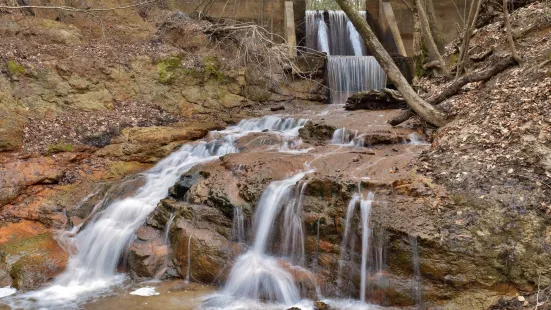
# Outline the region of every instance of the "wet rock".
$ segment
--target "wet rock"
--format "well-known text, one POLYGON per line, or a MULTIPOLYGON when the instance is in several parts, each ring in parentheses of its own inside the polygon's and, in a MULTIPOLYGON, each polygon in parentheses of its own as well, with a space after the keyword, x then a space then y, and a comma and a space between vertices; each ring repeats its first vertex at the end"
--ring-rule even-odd
POLYGON ((0 265, 0 287, 12 286, 13 282, 13 281, 8 271, 2 268, 6 268, 4 267, 0 265))
POLYGON ((167 266, 167 258, 169 254, 168 245, 164 244, 162 231, 146 226, 140 228, 137 232, 137 239, 131 243, 128 249, 128 264, 135 276, 147 278, 153 278, 164 271, 167 266))
POLYGON ((165 157, 185 142, 202 138, 207 134, 209 130, 218 128, 218 125, 213 123, 204 123, 198 126, 174 127, 166 127, 160 126, 124 128, 121 135, 111 141, 111 144, 97 151, 95 155, 102 156, 115 157, 126 161, 155 162, 165 157))
POLYGON ((170 189, 170 193, 171 197, 181 200, 184 200, 187 193, 191 188, 194 185, 198 182, 203 178, 200 173, 194 173, 190 175, 188 174, 181 176, 180 180, 176 182, 174 186, 170 189))
POLYGON ((310 141, 321 140, 325 141, 330 140, 336 128, 328 125, 314 123, 309 121, 304 127, 299 130, 300 137, 306 141, 310 141))
POLYGON ((29 237, 22 237, 0 244, 0 252, 2 255, 2 259, 0 263, 4 264, 13 281, 13 286, 21 290, 25 290, 35 288, 49 280, 65 269, 68 257, 68 254, 61 248, 53 237, 51 233, 47 232, 29 237))
POLYGON ((0 167, 0 206, 7 204, 18 196, 22 190, 29 186, 37 184, 48 184, 57 182, 64 174, 64 170, 57 164, 55 159, 48 157, 40 157, 38 158, 32 158, 25 160, 19 160, 8 163, 0 167))
POLYGON ((321 301, 318 301, 314 302, 314 309, 317 310, 330 310, 330 306, 325 303, 321 301))
POLYGON ((371 110, 402 109, 409 108, 406 102, 401 95, 397 91, 391 90, 383 89, 383 91, 371 90, 367 92, 362 92, 354 94, 348 98, 345 107, 346 110, 356 110, 360 109, 371 110))

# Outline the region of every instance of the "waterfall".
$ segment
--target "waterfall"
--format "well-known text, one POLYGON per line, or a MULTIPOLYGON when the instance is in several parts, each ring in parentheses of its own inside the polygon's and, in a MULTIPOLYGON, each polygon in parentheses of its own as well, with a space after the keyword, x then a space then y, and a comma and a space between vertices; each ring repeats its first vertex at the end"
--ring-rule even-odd
POLYGON ((236 242, 241 243, 245 242, 245 232, 244 215, 241 207, 234 206, 233 209, 233 217, 232 230, 233 238, 236 242))
POLYGON ((369 226, 369 222, 372 202, 374 197, 374 194, 370 192, 366 200, 362 199, 360 203, 362 224, 362 246, 361 271, 361 276, 360 301, 365 302, 365 296, 367 284, 367 264, 369 245, 370 230, 369 226))
POLYGON ((185 280, 186 283, 189 283, 190 279, 191 263, 191 242, 192 236, 190 235, 188 239, 187 254, 187 268, 185 280))
POLYGON ((349 35, 349 39, 351 43, 353 50, 353 55, 356 56, 360 56, 364 55, 364 46, 365 46, 362 42, 359 34, 355 27, 353 25, 351 21, 347 21, 347 28, 349 35))
POLYGON ((172 225, 173 221, 175 217, 175 214, 173 213, 171 213, 170 217, 166 224, 165 231, 164 239, 164 243, 168 245, 169 243, 169 235, 170 229, 172 225))
MULTIPOLYGON (((379 90, 386 86, 386 75, 374 57, 367 55, 365 43, 352 23, 343 11, 306 11, 306 47, 326 53, 328 57, 328 63, 327 67, 328 77, 327 85, 330 90, 330 103, 344 104, 349 96, 357 92, 372 90, 379 90)), ((367 16, 365 11, 359 11, 365 20, 367 16)))
POLYGON ((413 281, 414 283, 413 290, 413 294, 416 304, 416 309, 424 309, 422 299, 421 277, 419 263, 419 257, 417 237, 410 235, 409 239, 412 247, 412 255, 413 271, 414 277, 413 281))
POLYGON ((304 234, 302 220, 302 206, 304 194, 307 184, 305 181, 301 186, 299 185, 300 190, 296 192, 293 198, 285 209, 284 214, 282 234, 282 256, 287 257, 293 265, 297 265, 304 266, 305 264, 304 234))
POLYGON ((329 46, 329 40, 327 24, 322 20, 321 19, 318 23, 318 42, 317 49, 322 52, 326 53, 328 56, 332 54, 331 53, 329 46))
MULTIPOLYGON (((364 41, 359 35, 357 31, 343 11, 328 11, 325 15, 325 11, 313 10, 308 10, 305 17, 306 25, 306 45, 308 48, 327 53, 327 55, 338 55, 359 56, 366 55, 366 50, 364 41)), ((360 11, 361 16, 366 18, 366 11, 360 11)))
POLYGON ((91 293, 97 293, 123 281, 124 275, 116 272, 123 253, 132 239, 136 231, 145 221, 148 216, 156 207, 160 200, 168 196, 168 190, 178 179, 181 175, 197 165, 218 159, 222 155, 239 152, 235 142, 238 138, 252 132, 270 131, 286 137, 298 136, 298 130, 308 121, 303 119, 284 118, 276 116, 267 116, 259 119, 242 120, 238 125, 222 131, 210 133, 208 139, 183 145, 180 149, 159 162, 151 169, 143 174, 144 185, 137 189, 133 196, 113 201, 102 210, 97 212, 94 217, 75 237, 67 239, 70 247, 77 250, 70 257, 66 270, 53 281, 52 285, 41 290, 16 296, 10 304, 15 308, 59 307, 77 303, 91 293))
POLYGON ((355 93, 370 90, 379 90, 386 86, 386 75, 374 57, 370 56, 364 56, 360 57, 354 56, 333 56, 328 58, 327 70, 328 74, 328 84, 330 91, 331 103, 344 104, 349 96, 355 93))
MULTIPOLYGON (((295 208, 297 203, 296 199, 297 183, 310 171, 299 173, 285 180, 272 182, 262 194, 255 213, 253 226, 255 239, 249 251, 237 258, 230 272, 228 279, 221 292, 213 296, 205 303, 207 307, 219 307, 228 306, 239 300, 265 300, 287 305, 294 304, 300 300, 300 292, 290 272, 283 268, 276 257, 268 256, 268 246, 271 242, 277 219, 283 208, 286 210, 295 208)), ((304 184, 299 191, 303 192, 304 184)))
POLYGON ((340 255, 338 267, 337 280, 337 285, 339 288, 343 288, 342 278, 342 274, 345 261, 347 257, 348 252, 348 248, 350 240, 350 233, 351 231, 350 226, 352 217, 353 217, 356 206, 361 199, 359 194, 354 194, 348 204, 345 219, 345 228, 344 233, 341 244, 340 251, 340 255))
POLYGON ((335 130, 332 137, 331 144, 340 145, 359 147, 364 147, 364 141, 361 135, 358 135, 358 131, 352 132, 345 128, 340 128, 335 130))

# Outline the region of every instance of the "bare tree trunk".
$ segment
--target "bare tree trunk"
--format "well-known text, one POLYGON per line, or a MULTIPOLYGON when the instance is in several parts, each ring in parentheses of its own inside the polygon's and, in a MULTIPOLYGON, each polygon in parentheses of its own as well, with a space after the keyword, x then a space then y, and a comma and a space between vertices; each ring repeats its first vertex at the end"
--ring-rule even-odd
POLYGON ((427 15, 425 9, 424 2, 421 0, 415 0, 416 5, 422 30, 425 40, 424 40, 430 56, 436 60, 440 63, 440 68, 444 74, 449 74, 446 65, 445 61, 440 53, 432 35, 427 15))
POLYGON ((521 63, 521 59, 516 49, 515 44, 513 38, 510 20, 508 9, 508 2, 507 0, 503 0, 503 9, 505 21, 505 25, 507 34, 507 38, 510 46, 513 59, 519 64, 521 63))
POLYGON ((436 44, 440 53, 444 53, 445 43, 443 37, 442 29, 439 24, 437 19, 435 10, 433 0, 425 0, 426 8, 430 29, 436 44))
POLYGON ((447 122, 444 114, 433 106, 426 102, 413 90, 392 59, 375 35, 365 19, 363 19, 353 5, 347 0, 336 0, 336 1, 349 18, 362 37, 365 41, 368 49, 372 53, 383 69, 389 78, 399 90, 410 107, 424 120, 438 127, 445 125, 447 122))
POLYGON ((457 79, 463 73, 465 66, 466 59, 468 58, 468 53, 470 41, 479 12, 481 6, 482 0, 472 0, 471 7, 470 6, 469 16, 466 23, 463 35, 463 42, 462 47, 460 51, 460 55, 458 59, 456 77, 457 79))

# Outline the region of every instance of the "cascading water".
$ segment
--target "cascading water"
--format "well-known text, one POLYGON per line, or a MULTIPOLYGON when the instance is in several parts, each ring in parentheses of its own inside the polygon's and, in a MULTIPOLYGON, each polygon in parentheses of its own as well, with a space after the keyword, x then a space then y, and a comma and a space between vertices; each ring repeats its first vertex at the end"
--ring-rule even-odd
POLYGON ((366 300, 366 294, 368 274, 368 262, 370 246, 369 244, 369 240, 371 236, 371 230, 369 224, 372 203, 375 195, 370 191, 365 199, 359 194, 354 194, 351 199, 348 205, 345 220, 345 229, 341 245, 341 249, 337 279, 337 284, 339 287, 343 287, 342 279, 343 267, 349 253, 349 248, 351 229, 351 222, 355 212, 356 207, 359 202, 361 214, 362 240, 361 255, 360 278, 360 299, 363 304, 366 300))
POLYGON ((420 310, 424 309, 422 297, 422 289, 421 276, 419 264, 419 259, 418 242, 416 236, 410 235, 409 239, 412 247, 412 252, 413 272, 414 276, 413 283, 413 294, 416 304, 416 308, 420 310))
POLYGON ((317 33, 318 38, 317 49, 322 52, 326 53, 329 56, 331 53, 329 46, 329 40, 328 29, 327 25, 324 20, 319 20, 318 23, 318 35, 317 33))
POLYGON ((239 243, 244 243, 245 241, 245 221, 243 211, 241 207, 234 206, 233 209, 233 217, 232 232, 234 241, 235 241, 239 243))
POLYGON ((174 220, 175 216, 175 214, 173 213, 171 213, 170 217, 166 224, 165 230, 164 241, 165 244, 169 244, 169 237, 170 229, 174 220))
POLYGON ((352 132, 345 128, 339 128, 334 131, 332 138, 331 143, 337 145, 342 145, 358 147, 362 147, 364 146, 364 142, 361 136, 358 135, 358 131, 352 132))
POLYGON ((284 220, 283 220, 285 229, 282 230, 282 249, 281 254, 289 259, 290 262, 295 265, 304 266, 305 264, 304 234, 302 220, 302 207, 304 192, 307 186, 305 181, 301 186, 299 185, 300 190, 297 190, 293 198, 285 209, 284 214, 284 220))
POLYGON ((328 76, 328 84, 330 91, 331 103, 344 104, 350 95, 358 92, 362 92, 370 90, 379 90, 385 87, 386 83, 386 75, 376 60, 373 56, 332 56, 328 58, 327 68, 328 76))
POLYGON ((268 246, 271 242, 277 217, 281 213, 283 207, 285 213, 290 209, 289 217, 294 221, 294 216, 297 204, 301 203, 300 197, 304 187, 300 188, 297 184, 309 171, 299 173, 285 180, 272 182, 262 194, 255 213, 253 226, 255 238, 251 250, 237 258, 229 275, 228 280, 221 292, 213 296, 204 304, 208 307, 227 307, 233 303, 245 300, 264 300, 280 304, 291 305, 300 301, 300 292, 295 283, 292 275, 280 265, 277 258, 268 255, 268 246))
POLYGON ((186 283, 189 283, 190 279, 191 267, 191 246, 192 236, 190 235, 188 239, 187 250, 187 268, 185 280, 186 283))
MULTIPOLYGON (((305 17, 306 25, 306 46, 311 49, 327 53, 327 55, 338 55, 359 56, 366 55, 365 50, 365 44, 363 40, 359 35, 357 31, 343 11, 330 11, 308 10, 305 17), (321 49, 322 41, 328 42, 327 49, 321 49), (320 30, 320 27, 325 27, 325 30, 320 30), (325 34, 325 37, 320 37, 320 34, 325 34)), ((366 18, 366 11, 360 11, 361 16, 366 18)))
POLYGON ((77 249, 70 257, 66 271, 57 277, 50 286, 38 291, 31 292, 15 297, 7 302, 14 308, 32 308, 65 307, 76 303, 88 294, 101 292, 111 286, 120 283, 125 275, 117 273, 117 267, 122 255, 137 229, 143 224, 147 217, 155 208, 160 200, 166 197, 169 189, 181 175, 196 165, 215 160, 226 154, 239 152, 235 142, 238 138, 252 132, 270 131, 286 137, 298 136, 298 130, 308 121, 303 119, 284 118, 276 116, 268 116, 259 119, 243 120, 237 125, 222 131, 209 133, 211 140, 188 144, 161 161, 154 167, 143 174, 145 183, 130 197, 113 201, 97 214, 77 235, 67 241, 69 248, 77 249))
POLYGON ((369 226, 369 222, 372 202, 374 197, 374 194, 370 192, 366 200, 362 199, 360 203, 361 210, 362 228, 362 246, 361 271, 361 277, 360 300, 365 303, 365 296, 367 284, 367 264, 369 245, 370 230, 369 226))
MULTIPOLYGON (((330 97, 331 103, 344 104, 350 95, 359 92, 371 90, 379 90, 386 86, 386 75, 374 57, 367 55, 365 43, 354 26, 343 11, 306 11, 306 37, 307 47, 326 53, 328 57, 328 63, 327 67, 328 77, 327 83, 330 90, 330 97)), ((360 11, 361 15, 366 18, 366 11, 360 11)))

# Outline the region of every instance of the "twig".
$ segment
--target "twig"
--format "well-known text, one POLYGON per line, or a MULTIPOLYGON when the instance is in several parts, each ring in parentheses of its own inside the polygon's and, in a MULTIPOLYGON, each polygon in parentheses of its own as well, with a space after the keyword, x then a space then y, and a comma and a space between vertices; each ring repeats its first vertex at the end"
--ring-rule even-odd
POLYGON ((129 5, 110 8, 91 8, 81 9, 73 7, 67 6, 39 6, 35 5, 17 6, 10 6, 0 5, 0 9, 16 10, 23 9, 52 9, 68 11, 75 12, 81 12, 85 13, 92 12, 97 12, 117 10, 122 9, 126 9, 148 4, 154 3, 160 0, 149 0, 142 2, 138 3, 129 5))

